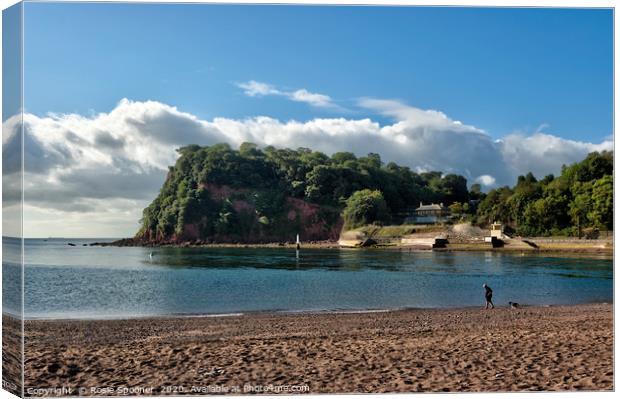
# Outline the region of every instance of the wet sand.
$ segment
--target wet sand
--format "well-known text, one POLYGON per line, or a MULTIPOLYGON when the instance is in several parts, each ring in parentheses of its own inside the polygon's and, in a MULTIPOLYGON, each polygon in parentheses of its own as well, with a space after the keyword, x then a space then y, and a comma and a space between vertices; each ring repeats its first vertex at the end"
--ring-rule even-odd
MULTIPOLYGON (((54 396, 53 388, 70 388, 84 395, 116 395, 130 389, 136 394, 198 394, 202 392, 244 393, 252 389, 256 392, 308 393, 456 391, 601 390, 613 390, 613 306, 608 303, 560 307, 527 307, 519 309, 499 308, 487 311, 476 308, 441 310, 412 310, 351 314, 276 314, 270 313, 223 317, 193 317, 87 321, 26 321, 26 392, 54 396)), ((9 317, 3 316, 4 322, 16 326, 9 317)))

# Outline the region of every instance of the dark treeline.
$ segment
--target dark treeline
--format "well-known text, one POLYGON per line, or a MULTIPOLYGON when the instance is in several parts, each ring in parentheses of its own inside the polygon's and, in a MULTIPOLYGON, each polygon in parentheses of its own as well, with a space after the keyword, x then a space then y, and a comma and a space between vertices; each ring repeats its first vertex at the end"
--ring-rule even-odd
POLYGON ((181 233, 184 225, 206 217, 213 222, 206 222, 214 230, 226 230, 226 224, 234 224, 235 215, 229 204, 214 203, 204 185, 208 184, 255 190, 263 198, 256 201, 258 217, 274 218, 285 197, 299 198, 311 203, 343 209, 347 200, 354 192, 365 189, 379 190, 387 206, 384 222, 397 222, 396 217, 411 211, 421 202, 468 202, 469 196, 466 178, 453 174, 444 175, 440 172, 416 173, 407 167, 400 166, 392 162, 384 164, 378 154, 369 154, 362 158, 348 152, 339 152, 330 156, 305 148, 293 149, 277 149, 271 146, 261 149, 251 143, 243 143, 238 150, 231 149, 226 143, 205 147, 194 145, 184 147, 178 150, 181 155, 174 166, 170 168, 169 174, 157 198, 143 211, 143 230, 148 230, 164 236, 181 233))
POLYGON ((147 231, 160 237, 180 236, 187 224, 200 224, 200 237, 229 234, 251 225, 243 222, 243 218, 254 218, 261 228, 276 232, 278 224, 288 223, 282 214, 286 209, 286 198, 296 198, 343 215, 347 228, 367 223, 399 223, 422 202, 443 203, 466 218, 481 224, 499 220, 523 235, 577 234, 579 229, 591 227, 611 229, 613 187, 612 183, 613 155, 607 152, 590 154, 583 162, 565 167, 559 177, 548 176, 538 182, 531 174, 519 177, 516 187, 503 187, 484 194, 476 183, 468 191, 467 180, 462 176, 437 172, 416 173, 409 168, 392 162, 385 164, 377 153, 358 158, 350 152, 335 152, 331 157, 309 149, 277 149, 271 146, 261 149, 251 143, 243 143, 237 151, 224 144, 203 147, 195 145, 179 148, 180 157, 172 168, 158 196, 143 212, 141 235, 147 231), (223 186, 250 192, 241 199, 251 203, 253 215, 245 215, 233 206, 232 198, 215 200, 207 188, 223 186))
POLYGON ((509 229, 523 236, 550 235, 562 235, 577 236, 595 234, 598 230, 613 230, 613 152, 590 153, 583 161, 567 166, 563 166, 560 176, 549 175, 538 181, 531 173, 524 176, 519 176, 516 185, 511 188, 506 186, 490 191, 479 204, 475 218, 478 223, 482 224, 499 221, 507 225, 509 229))

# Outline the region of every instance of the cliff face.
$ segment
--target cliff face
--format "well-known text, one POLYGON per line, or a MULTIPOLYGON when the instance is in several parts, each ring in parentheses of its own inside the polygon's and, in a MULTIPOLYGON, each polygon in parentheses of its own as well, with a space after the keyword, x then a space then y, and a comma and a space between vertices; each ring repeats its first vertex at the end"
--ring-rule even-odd
POLYGON ((270 190, 235 188, 226 185, 200 184, 198 190, 205 196, 207 206, 203 207, 203 211, 184 218, 183 223, 168 235, 157 229, 144 228, 133 238, 140 244, 178 244, 190 242, 199 243, 257 243, 294 242, 298 233, 302 241, 337 241, 343 224, 339 209, 327 206, 323 206, 288 196, 284 196, 270 190))

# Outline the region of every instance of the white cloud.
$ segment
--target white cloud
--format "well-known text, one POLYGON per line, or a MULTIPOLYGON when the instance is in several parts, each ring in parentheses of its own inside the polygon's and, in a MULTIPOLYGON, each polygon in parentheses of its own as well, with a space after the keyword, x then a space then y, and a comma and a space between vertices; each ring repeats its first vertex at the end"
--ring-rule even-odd
POLYGON ((307 103, 313 106, 318 107, 333 107, 332 99, 329 96, 321 94, 308 92, 308 91, 304 89, 300 89, 290 93, 290 98, 294 101, 307 103))
POLYGON ((482 175, 477 177, 474 181, 474 182, 479 183, 484 186, 490 187, 491 186, 495 185, 496 181, 496 180, 493 176, 489 175, 482 175))
POLYGON ((340 106, 333 102, 332 98, 328 95, 310 92, 305 89, 300 89, 292 91, 286 91, 278 89, 274 86, 267 83, 251 80, 247 82, 237 84, 238 87, 244 89, 244 94, 251 97, 272 96, 279 96, 284 97, 292 101, 305 103, 315 107, 324 108, 331 108, 335 110, 343 110, 340 106))
POLYGON ((376 99, 370 98, 363 98, 358 101, 358 105, 364 108, 374 110, 397 121, 405 122, 409 128, 432 128, 436 130, 448 130, 456 132, 485 134, 483 130, 463 124, 459 121, 452 120, 445 114, 439 111, 433 110, 424 110, 407 105, 397 100, 376 99))
POLYGON ((273 95, 283 95, 283 93, 275 88, 275 87, 269 84, 256 81, 252 80, 247 82, 238 84, 236 85, 244 90, 244 94, 251 97, 273 95))
MULTIPOLYGON (((392 100, 364 99, 359 105, 395 119, 393 123, 382 126, 372 119, 318 118, 305 121, 282 121, 270 117, 260 116, 241 120, 224 118, 204 120, 171 106, 154 101, 139 102, 123 100, 110 112, 87 116, 72 114, 39 116, 24 114, 26 176, 25 181, 26 213, 25 234, 41 236, 56 235, 106 235, 127 236, 135 232, 142 209, 155 197, 165 178, 169 165, 173 165, 178 155, 174 149, 187 144, 209 145, 225 141, 235 147, 245 141, 290 148, 307 147, 330 154, 339 151, 351 151, 361 156, 371 152, 379 153, 385 162, 393 161, 416 170, 435 170, 463 174, 471 182, 477 181, 486 186, 514 184, 517 175, 532 171, 539 177, 560 171, 561 165, 581 160, 590 151, 612 149, 612 141, 597 144, 567 140, 549 134, 537 133, 529 136, 513 134, 496 141, 479 129, 453 120, 439 111, 423 110, 392 100)), ((18 168, 11 165, 19 161, 18 119, 4 121, 5 134, 3 140, 5 207, 14 206, 20 197, 13 187, 18 187, 18 168)))
POLYGON ((613 140, 607 139, 598 144, 564 139, 560 137, 538 132, 528 136, 521 134, 510 134, 498 142, 498 148, 502 155, 506 167, 513 176, 530 171, 539 178, 551 173, 555 174, 559 173, 562 165, 569 164, 582 159, 590 152, 608 150, 613 150, 613 140))

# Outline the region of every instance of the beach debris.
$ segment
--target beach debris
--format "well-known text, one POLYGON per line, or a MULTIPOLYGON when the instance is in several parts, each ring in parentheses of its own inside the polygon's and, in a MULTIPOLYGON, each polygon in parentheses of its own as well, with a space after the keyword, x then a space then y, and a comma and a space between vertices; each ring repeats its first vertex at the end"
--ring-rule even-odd
POLYGON ((223 368, 217 367, 213 367, 213 369, 209 372, 206 373, 206 375, 211 376, 217 376, 221 375, 225 373, 225 371, 223 368))
POLYGON ((74 247, 77 245, 75 244, 70 242, 66 245, 74 247))

